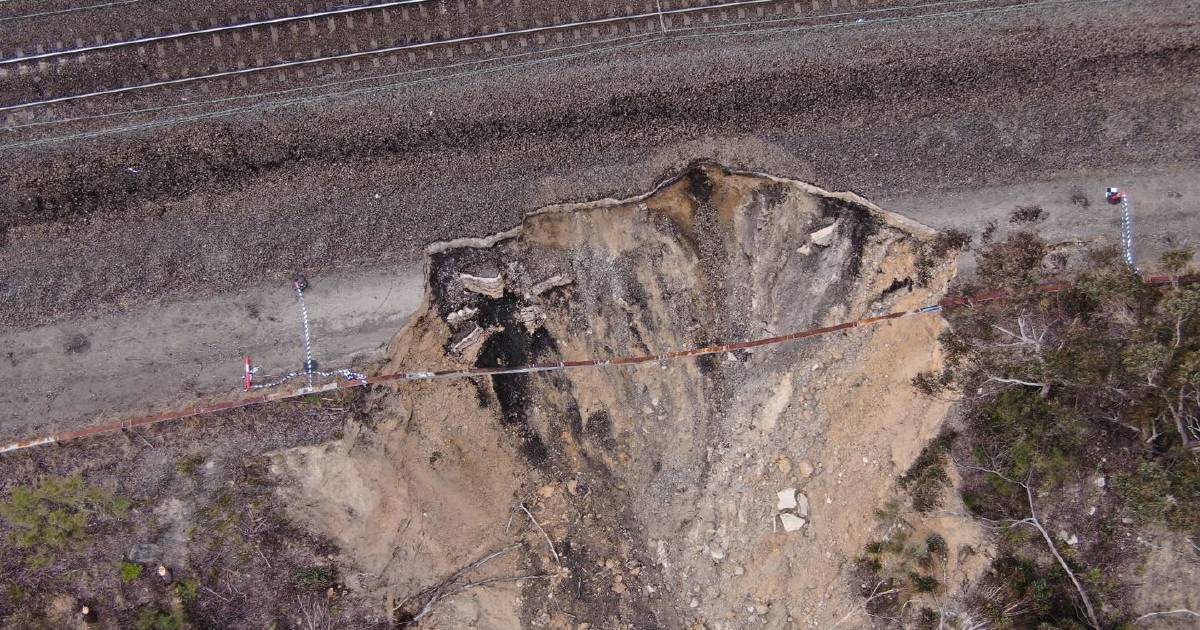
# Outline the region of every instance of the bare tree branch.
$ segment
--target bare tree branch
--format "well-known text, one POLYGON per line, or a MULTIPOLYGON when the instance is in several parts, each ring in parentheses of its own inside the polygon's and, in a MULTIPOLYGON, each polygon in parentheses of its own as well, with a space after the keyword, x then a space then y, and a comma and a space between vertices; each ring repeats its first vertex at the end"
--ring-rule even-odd
POLYGON ((438 593, 428 601, 419 613, 412 618, 410 622, 417 622, 432 611, 435 604, 443 599, 473 588, 500 582, 513 582, 540 579, 546 579, 554 576, 551 574, 534 574, 536 575, 516 576, 502 576, 489 578, 463 584, 452 590, 442 593, 438 593))
POLYGON ((1133 623, 1139 623, 1146 620, 1162 616, 1187 616, 1200 618, 1200 613, 1186 609, 1176 609, 1178 610, 1166 611, 1161 611, 1149 613, 1140 616, 1135 619, 1133 623))
POLYGON ((443 592, 467 574, 482 566, 497 557, 506 553, 519 546, 521 543, 515 543, 489 553, 458 570, 448 578, 440 583, 417 594, 406 598, 393 608, 393 613, 401 609, 412 599, 429 597, 433 599, 439 597, 439 593, 443 592))
POLYGON ((1016 384, 1029 387, 1040 388, 1048 387, 1046 383, 1033 382, 1020 379, 989 376, 987 379, 988 382, 996 382, 1004 384, 1016 384))
POLYGON ((880 592, 879 589, 887 582, 883 580, 876 584, 869 596, 861 603, 853 607, 840 619, 828 629, 832 630, 844 623, 857 613, 861 611, 865 612, 870 603, 877 598, 892 594, 899 592, 899 589, 895 588, 880 592))
POLYGON ((1054 557, 1070 579, 1081 598, 1090 624, 1094 628, 1100 627, 1091 601, 1081 583, 1059 552, 1053 540, 1038 518, 1031 486, 1027 482, 1017 481, 993 469, 985 469, 980 467, 960 464, 961 466, 994 475, 1008 482, 1019 486, 1025 490, 1030 516, 1020 520, 1014 520, 1011 526, 1024 525, 1029 525, 1035 528, 1042 536, 1054 557))
POLYGON ((556 563, 561 567, 561 561, 549 536, 525 505, 522 502, 518 507, 526 514, 532 523, 545 539, 550 549, 552 555, 556 563))

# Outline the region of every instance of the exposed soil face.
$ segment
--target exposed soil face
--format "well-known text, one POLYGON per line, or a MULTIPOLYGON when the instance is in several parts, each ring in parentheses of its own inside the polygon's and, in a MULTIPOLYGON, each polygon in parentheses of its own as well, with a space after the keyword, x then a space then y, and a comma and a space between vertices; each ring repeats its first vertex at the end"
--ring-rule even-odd
MULTIPOLYGON (((378 599, 393 604, 399 621, 413 618, 425 604, 420 594, 487 553, 518 540, 522 548, 478 569, 470 578, 530 576, 528 580, 472 588, 444 599, 421 621, 423 627, 542 627, 645 628, 827 625, 853 610, 850 563, 870 535, 873 509, 889 491, 891 476, 906 468, 945 415, 946 403, 913 396, 907 379, 937 364, 937 319, 914 318, 808 342, 675 362, 404 385, 378 398, 375 425, 333 444, 277 454, 273 470, 295 480, 295 516, 339 543, 347 563, 372 576, 378 599)), ((490 239, 465 239, 430 248, 427 307, 393 342, 388 370, 513 365, 664 352, 718 341, 764 336, 930 303, 944 290, 952 269, 937 267, 928 286, 915 285, 917 253, 933 232, 849 194, 829 193, 801 183, 697 164, 642 198, 546 208, 527 216, 519 228, 490 239)), ((963 526, 961 540, 974 540, 971 526, 963 526)))

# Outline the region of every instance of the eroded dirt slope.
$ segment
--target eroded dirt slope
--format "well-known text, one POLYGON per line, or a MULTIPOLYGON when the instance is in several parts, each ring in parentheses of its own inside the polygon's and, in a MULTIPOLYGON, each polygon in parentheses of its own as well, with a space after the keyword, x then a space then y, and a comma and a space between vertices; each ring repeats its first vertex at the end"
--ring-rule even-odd
MULTIPOLYGON (((279 453, 272 468, 296 481, 289 492, 294 515, 340 543, 353 588, 369 591, 401 621, 422 614, 422 627, 709 628, 827 626, 853 612, 850 561, 868 539, 873 510, 943 420, 946 404, 912 395, 910 378, 937 365, 937 317, 914 317, 803 342, 676 362, 408 384, 375 396, 370 420, 338 442, 279 453), (478 559, 520 543, 455 581, 503 580, 459 590, 427 591, 478 559)), ((926 283, 917 282, 917 266, 933 232, 849 194, 831 193, 800 183, 700 163, 641 198, 544 208, 507 233, 430 247, 426 305, 392 343, 388 370, 520 364, 646 354, 781 333, 936 302, 953 269, 935 266, 926 283)), ((979 533, 964 525, 949 533, 951 550, 979 533)))

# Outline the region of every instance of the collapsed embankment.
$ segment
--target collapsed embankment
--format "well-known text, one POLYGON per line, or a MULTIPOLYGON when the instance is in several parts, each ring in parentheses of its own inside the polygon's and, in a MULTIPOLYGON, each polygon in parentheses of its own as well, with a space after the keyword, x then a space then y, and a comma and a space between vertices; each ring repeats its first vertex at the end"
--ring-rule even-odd
MULTIPOLYGON (((909 379, 938 365, 938 318, 909 318, 803 342, 668 363, 621 368, 491 376, 472 381, 407 383, 375 394, 369 415, 340 441, 278 453, 272 468, 294 482, 287 491, 294 516, 340 544, 350 588, 371 594, 400 622, 419 617, 423 627, 659 628, 830 625, 855 608, 851 561, 869 538, 873 511, 890 492, 894 474, 906 469, 946 415, 947 403, 913 395, 909 379), (508 550, 460 575, 456 573, 500 548, 508 550)), ((660 352, 790 331, 936 302, 954 271, 921 258, 934 233, 851 194, 830 193, 805 184, 700 163, 640 198, 550 207, 528 215, 519 227, 487 239, 465 239, 430 247, 426 304, 392 343, 386 370, 507 366, 660 352)), ((950 545, 976 540, 977 531, 950 527, 950 545)))

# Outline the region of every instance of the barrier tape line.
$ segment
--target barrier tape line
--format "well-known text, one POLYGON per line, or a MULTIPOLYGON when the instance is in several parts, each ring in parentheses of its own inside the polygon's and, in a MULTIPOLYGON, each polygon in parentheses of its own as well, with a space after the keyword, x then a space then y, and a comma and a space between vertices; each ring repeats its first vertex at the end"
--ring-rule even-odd
POLYGON ((1127 265, 1136 273, 1141 273, 1136 264, 1135 246, 1134 239, 1134 230, 1131 205, 1129 200, 1129 196, 1126 194, 1121 196, 1122 222, 1122 236, 1124 253, 1127 265))
MULTIPOLYGON (((309 395, 368 385, 410 381, 435 380, 518 374, 526 374, 582 368, 620 367, 714 354, 785 343, 917 315, 932 314, 955 308, 1003 299, 1012 295, 1002 289, 974 295, 947 298, 923 307, 884 314, 822 327, 817 327, 782 335, 707 346, 658 354, 532 364, 526 366, 481 368, 435 371, 401 372, 371 376, 361 380, 342 379, 321 385, 304 387, 234 400, 189 407, 141 417, 113 420, 71 431, 66 431, 0 445, 0 454, 47 444, 58 443, 207 414, 309 395)), ((1200 282, 1200 276, 1155 275, 1143 277, 1143 281, 1152 285, 1200 282)), ((1043 284, 1039 289, 1042 293, 1055 293, 1070 287, 1070 283, 1043 284)))
POLYGON ((302 370, 294 370, 265 383, 253 383, 253 375, 258 371, 251 368, 251 357, 245 356, 245 365, 244 388, 249 391, 276 387, 301 376, 305 377, 309 388, 314 386, 314 377, 329 378, 338 376, 347 381, 355 381, 365 385, 367 380, 366 376, 348 369, 340 369, 328 371, 317 370, 313 356, 309 317, 304 296, 308 281, 301 276, 292 283, 297 300, 302 328, 305 356, 302 370))

